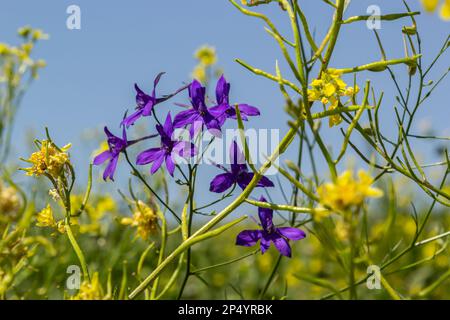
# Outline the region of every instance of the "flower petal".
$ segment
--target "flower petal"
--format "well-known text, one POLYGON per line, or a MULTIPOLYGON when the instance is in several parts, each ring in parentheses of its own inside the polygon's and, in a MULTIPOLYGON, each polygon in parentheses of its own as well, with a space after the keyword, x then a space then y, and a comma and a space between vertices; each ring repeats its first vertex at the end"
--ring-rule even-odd
POLYGON ((106 150, 98 155, 94 158, 93 163, 95 165, 100 165, 106 161, 107 160, 112 158, 112 155, 110 151, 108 150, 106 150))
MULTIPOLYGON (((273 217, 273 211, 272 209, 259 207, 258 209, 259 219, 260 217, 261 224, 264 230, 269 230, 273 225, 273 221, 272 223, 273 217)), ((259 201, 263 202, 267 202, 265 198, 262 196, 261 196, 259 201)))
POLYGON ((279 227, 281 228, 277 228, 278 233, 282 235, 284 237, 290 240, 300 240, 305 238, 306 237, 306 233, 302 230, 296 228, 290 227, 279 227))
POLYGON ((138 110, 129 116, 123 119, 121 123, 121 125, 128 127, 132 125, 141 117, 142 117, 142 109, 138 109, 138 110))
POLYGON ((169 154, 167 154, 165 159, 166 167, 170 175, 173 177, 174 172, 175 168, 175 165, 171 155, 169 154))
POLYGON ((255 245, 258 241, 260 238, 261 240, 262 232, 259 230, 244 230, 237 235, 236 241, 236 245, 245 246, 251 246, 255 245))
MULTIPOLYGON (((237 180, 237 182, 239 186, 241 189, 245 189, 253 178, 254 174, 250 172, 241 172, 238 177, 237 180)), ((236 171, 231 171, 234 172, 236 171)))
POLYGON ((221 193, 225 191, 231 187, 234 183, 235 182, 232 175, 228 173, 218 174, 211 182, 210 185, 210 191, 213 192, 217 193, 221 193))
POLYGON ((269 249, 270 245, 270 239, 267 234, 263 231, 262 234, 261 238, 260 247, 262 254, 263 254, 269 249))
POLYGON ((144 165, 155 161, 156 159, 163 158, 164 154, 164 150, 160 148, 151 148, 140 153, 137 157, 136 164, 140 165, 144 165))
POLYGON ((278 251, 283 255, 287 257, 291 257, 291 249, 289 243, 283 237, 279 236, 280 237, 272 236, 272 239, 271 239, 275 246, 278 251))
POLYGON ((173 122, 173 126, 176 128, 179 128, 193 123, 198 119, 200 118, 200 115, 198 111, 194 109, 190 109, 188 110, 182 111, 176 115, 173 122))
POLYGON ((154 174, 160 168, 162 164, 165 159, 165 158, 164 154, 157 158, 156 158, 152 165, 150 172, 152 174, 154 174))
POLYGON ((229 98, 230 85, 226 80, 224 76, 222 75, 218 81, 216 87, 216 99, 218 104, 220 104, 224 103, 228 104, 229 98))
POLYGON ((274 187, 274 184, 271 180, 264 176, 262 176, 257 185, 257 187, 274 187))
POLYGON ((256 116, 260 115, 260 112, 258 108, 245 104, 239 104, 238 107, 242 115, 251 116, 256 116))
POLYGON ((110 180, 114 181, 114 174, 116 169, 119 156, 117 154, 117 156, 112 158, 110 162, 108 164, 103 174, 103 178, 106 182, 107 178, 110 178, 110 180))

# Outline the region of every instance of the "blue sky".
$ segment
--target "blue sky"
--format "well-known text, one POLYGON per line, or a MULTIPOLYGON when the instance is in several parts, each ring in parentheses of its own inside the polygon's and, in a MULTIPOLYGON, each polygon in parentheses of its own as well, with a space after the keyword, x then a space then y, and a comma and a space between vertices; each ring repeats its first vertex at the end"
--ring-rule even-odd
MULTIPOLYGON (((15 150, 20 154, 27 128, 34 128, 39 134, 47 125, 60 144, 72 141, 75 162, 84 167, 97 142, 90 143, 80 138, 86 130, 99 129, 106 125, 116 129, 124 111, 134 107, 134 81, 150 91, 154 75, 161 71, 167 72, 159 88, 161 93, 167 93, 189 80, 189 75, 194 65, 193 52, 199 46, 206 43, 217 48, 219 64, 232 84, 232 100, 257 105, 262 111, 261 117, 249 123, 256 128, 277 128, 286 133, 286 117, 282 111, 283 100, 276 85, 265 79, 254 76, 233 61, 240 58, 259 68, 274 72, 275 59, 281 60, 282 56, 274 41, 264 30, 262 21, 241 15, 227 0, 119 1, 96 0, 60 1, 43 0, 39 1, 2 1, 0 13, 0 40, 10 43, 17 43, 16 28, 28 24, 43 29, 50 34, 50 40, 41 43, 35 53, 37 57, 44 58, 48 64, 27 94, 19 113, 14 134, 15 150), (66 25, 66 9, 71 3, 81 7, 81 30, 67 30, 66 25)), ((373 33, 362 22, 342 27, 342 36, 336 48, 332 67, 348 67, 379 60, 380 56, 373 33)), ((419 113, 415 128, 417 133, 421 126, 431 125, 436 134, 449 136, 449 108, 448 95, 449 81, 447 79, 419 113)), ((423 14, 417 18, 423 41, 425 61, 429 61, 435 55, 449 31, 450 23, 441 21, 436 15, 423 14)), ((392 82, 384 75, 363 72, 358 78, 361 84, 367 79, 371 79, 377 91, 386 91, 381 120, 388 133, 393 133, 394 119, 393 106, 397 104, 393 96, 394 90, 392 82)), ((384 22, 380 33, 388 58, 404 57, 401 27, 410 23, 408 19, 401 22, 384 22)), ((331 12, 321 1, 299 0, 318 38, 322 37, 328 27, 331 12)), ((352 2, 345 16, 364 14, 370 4, 379 5, 383 13, 402 12, 404 8, 401 0, 360 0, 352 2)), ((271 16, 282 32, 291 38, 285 14, 273 5, 261 10, 271 16)), ((327 129, 325 135, 327 143, 335 145, 334 149, 339 149, 340 134, 327 129)), ((419 143, 417 152, 432 161, 432 148, 419 143)), ((437 72, 430 75, 434 79, 448 67, 448 54, 436 67, 437 72)), ((400 83, 405 84, 406 68, 399 65, 396 69, 400 83)), ((419 1, 408 1, 414 9, 419 9, 419 1)), ((284 157, 294 157, 295 148, 284 157)), ((286 66, 282 63, 282 71, 288 73, 286 66)), ((186 102, 184 95, 176 101, 186 102)), ((174 112, 178 107, 169 107, 174 112)))

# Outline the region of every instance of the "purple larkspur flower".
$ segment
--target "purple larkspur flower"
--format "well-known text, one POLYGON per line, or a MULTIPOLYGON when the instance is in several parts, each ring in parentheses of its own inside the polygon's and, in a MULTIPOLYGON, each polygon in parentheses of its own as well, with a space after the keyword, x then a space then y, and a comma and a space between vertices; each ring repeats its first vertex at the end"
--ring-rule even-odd
MULTIPOLYGON (((229 98, 229 94, 231 85, 226 80, 223 74, 218 81, 216 87, 216 94, 217 106, 210 108, 210 113, 216 117, 219 121, 220 125, 224 125, 223 124, 227 118, 237 119, 235 106, 230 105, 229 98)), ((247 121, 249 116, 256 116, 260 115, 260 111, 255 107, 245 104, 237 104, 241 115, 242 120, 247 121)))
MULTIPOLYGON (((289 244, 289 240, 295 241, 300 240, 306 237, 305 231, 291 227, 276 227, 273 223, 273 210, 268 208, 263 208, 259 207, 258 213, 262 230, 245 230, 239 233, 236 239, 236 245, 245 246, 254 246, 259 240, 262 254, 264 254, 269 248, 272 242, 281 254, 287 257, 291 257, 291 248, 289 244)), ((265 198, 261 196, 260 201, 267 202, 265 198)))
POLYGON ((207 106, 205 100, 206 88, 202 86, 200 82, 196 80, 193 80, 188 89, 191 102, 192 108, 181 112, 176 115, 174 119, 174 127, 177 128, 183 127, 191 124, 190 131, 192 137, 198 128, 197 125, 206 126, 207 130, 212 130, 216 132, 220 132, 221 128, 219 121, 215 116, 210 113, 210 110, 207 106))
POLYGON ((151 96, 147 94, 141 90, 137 84, 135 84, 136 96, 136 111, 122 121, 122 125, 128 127, 134 124, 139 118, 143 116, 147 116, 151 115, 154 106, 167 100, 174 96, 180 92, 187 88, 187 86, 184 86, 174 92, 174 93, 157 98, 156 95, 156 87, 160 80, 164 72, 160 72, 154 80, 154 84, 151 96))
POLYGON ((146 150, 140 153, 137 157, 136 163, 139 165, 145 165, 153 162, 150 172, 153 174, 159 169, 165 160, 166 167, 169 173, 173 176, 175 165, 175 156, 186 157, 193 157, 196 153, 196 147, 190 142, 177 140, 173 140, 172 136, 174 132, 174 128, 170 113, 169 113, 165 121, 164 125, 157 125, 156 128, 161 138, 161 143, 160 147, 146 150))
MULTIPOLYGON (((249 172, 248 168, 246 164, 244 154, 240 150, 235 140, 230 147, 230 160, 231 164, 230 166, 231 170, 228 170, 222 166, 216 164, 216 166, 220 168, 226 172, 218 175, 210 182, 210 191, 212 192, 221 193, 225 191, 235 184, 237 184, 243 189, 245 189, 252 179, 254 175, 254 172, 249 172)), ((258 183, 256 187, 272 187, 275 185, 267 177, 263 176, 258 183)))
POLYGON ((154 137, 155 135, 145 137, 140 139, 128 141, 125 127, 123 127, 122 138, 118 137, 111 133, 105 125, 104 130, 107 137, 107 141, 109 149, 101 153, 94 158, 93 163, 95 165, 100 165, 109 159, 109 162, 105 169, 103 174, 103 178, 106 182, 107 178, 114 181, 114 175, 117 165, 118 160, 121 152, 125 152, 126 148, 136 143, 145 139, 154 137))

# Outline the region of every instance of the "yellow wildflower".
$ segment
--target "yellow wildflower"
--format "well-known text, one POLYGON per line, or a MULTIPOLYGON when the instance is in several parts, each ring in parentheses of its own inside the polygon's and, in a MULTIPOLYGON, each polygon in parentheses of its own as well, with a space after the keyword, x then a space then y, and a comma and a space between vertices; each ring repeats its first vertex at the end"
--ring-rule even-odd
POLYGON ((201 64, 200 64, 196 66, 195 66, 193 71, 192 72, 191 77, 203 83, 207 82, 206 81, 206 73, 205 66, 201 64))
POLYGON ((66 164, 69 163, 69 154, 65 152, 70 148, 70 144, 67 145, 60 149, 55 146, 52 142, 45 140, 41 141, 41 147, 39 151, 33 153, 28 160, 24 160, 32 164, 31 168, 25 168, 26 174, 30 176, 34 176, 38 177, 44 174, 48 174, 52 177, 56 179, 60 176, 66 164))
POLYGON ((370 186, 373 184, 373 179, 369 174, 362 170, 358 171, 358 179, 355 179, 351 171, 346 171, 338 177, 336 181, 332 183, 326 183, 318 188, 318 195, 322 204, 340 211, 344 211, 347 210, 353 206, 360 206, 367 197, 381 197, 383 194, 382 190, 370 186))
POLYGON ((53 211, 50 205, 49 204, 37 214, 37 221, 36 225, 39 227, 54 227, 56 226, 56 222, 53 215, 53 211))
POLYGON ((71 297, 71 300, 102 300, 103 298, 103 290, 100 283, 99 278, 98 272, 97 272, 93 274, 91 281, 89 281, 85 280, 81 285, 79 291, 75 296, 71 297))
MULTIPOLYGON (((340 97, 346 96, 350 98, 354 96, 359 90, 359 88, 348 87, 346 83, 341 78, 341 73, 333 69, 328 69, 327 71, 323 72, 320 79, 315 79, 310 83, 311 89, 308 89, 308 101, 320 101, 324 106, 329 105, 329 111, 334 109, 340 104, 340 97)), ((332 127, 342 122, 342 117, 338 114, 329 117, 329 126, 332 127)))
POLYGON ((8 187, 4 186, 0 181, 0 213, 7 214, 16 212, 19 208, 20 207, 20 203, 18 195, 16 190, 12 187, 8 187))
POLYGON ((150 235, 156 233, 157 229, 158 221, 157 215, 153 209, 141 201, 138 201, 136 210, 131 218, 122 218, 121 224, 126 225, 130 225, 133 227, 137 227, 137 233, 142 239, 147 240, 150 235))
POLYGON ((440 7, 440 15, 443 20, 450 20, 450 0, 444 0, 443 2, 439 0, 421 0, 422 4, 426 11, 431 12, 435 12, 438 7, 442 2, 442 4, 440 7))
POLYGON ((217 61, 216 51, 215 48, 207 45, 203 45, 196 51, 194 55, 197 60, 203 65, 207 67, 210 66, 214 65, 217 61))

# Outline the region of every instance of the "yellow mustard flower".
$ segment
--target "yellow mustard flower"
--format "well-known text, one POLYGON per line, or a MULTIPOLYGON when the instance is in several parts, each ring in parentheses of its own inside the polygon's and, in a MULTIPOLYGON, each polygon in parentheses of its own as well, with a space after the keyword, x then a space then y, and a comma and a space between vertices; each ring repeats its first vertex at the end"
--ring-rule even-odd
POLYGON ((141 201, 138 201, 136 208, 131 218, 122 218, 121 224, 125 225, 129 225, 133 227, 137 227, 137 233, 142 239, 147 240, 151 234, 156 233, 158 224, 158 218, 153 208, 150 207, 141 201))
POLYGON ((19 209, 20 205, 20 203, 18 195, 16 189, 12 187, 8 187, 4 186, 0 181, 0 213, 6 214, 10 214, 15 212, 19 209))
POLYGON ((347 210, 353 206, 360 206, 367 197, 381 197, 383 194, 382 190, 372 187, 373 179, 369 174, 362 170, 358 171, 358 179, 355 178, 351 171, 346 171, 337 178, 335 182, 322 184, 318 189, 318 193, 321 203, 334 209, 341 211, 347 210))
POLYGON ((47 174, 56 179, 60 176, 66 164, 69 163, 69 155, 67 152, 71 145, 69 144, 65 146, 60 149, 56 147, 53 143, 47 140, 43 140, 40 144, 41 144, 40 150, 32 154, 29 159, 24 161, 31 163, 32 165, 31 167, 23 169, 27 175, 37 177, 42 175, 47 174))
POLYGON ((203 83, 205 83, 207 79, 205 66, 201 64, 200 64, 196 66, 195 66, 192 72, 191 77, 203 83))
MULTIPOLYGON (((311 89, 308 89, 308 101, 319 101, 325 106, 329 105, 329 111, 337 108, 340 102, 340 98, 346 96, 350 98, 357 94, 359 91, 359 87, 348 87, 346 83, 341 78, 341 74, 335 70, 329 69, 323 72, 320 79, 315 79, 310 83, 311 89)), ((332 127, 342 123, 342 117, 338 114, 329 117, 329 126, 332 127)))
POLYGON ((217 61, 217 57, 215 48, 208 45, 203 45, 195 52, 194 57, 203 65, 208 67, 214 65, 217 61))
POLYGON ((421 0, 423 6, 425 10, 429 12, 433 12, 437 10, 440 5, 440 15, 443 20, 450 20, 450 0, 443 0, 445 1, 437 0, 421 0))
POLYGON ((103 294, 103 290, 100 283, 99 278, 98 272, 97 272, 93 274, 91 281, 86 281, 88 280, 83 281, 81 285, 78 293, 70 298, 72 300, 101 300, 104 298, 103 294))
POLYGON ((53 215, 53 211, 50 205, 49 204, 43 209, 37 213, 37 221, 36 225, 39 227, 54 227, 56 226, 56 222, 53 215))

